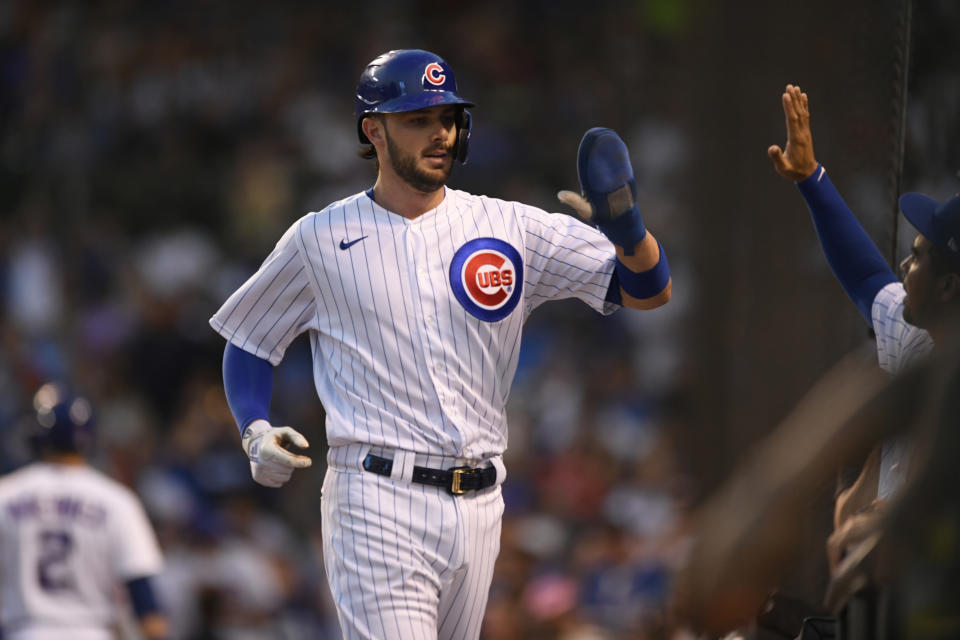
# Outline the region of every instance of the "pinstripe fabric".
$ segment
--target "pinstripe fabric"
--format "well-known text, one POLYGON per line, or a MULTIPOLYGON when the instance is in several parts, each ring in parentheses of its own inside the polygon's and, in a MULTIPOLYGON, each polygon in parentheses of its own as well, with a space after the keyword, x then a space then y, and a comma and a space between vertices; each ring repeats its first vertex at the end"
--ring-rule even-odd
POLYGON ((875 297, 872 308, 872 318, 877 341, 878 362, 881 368, 891 374, 896 374, 930 353, 933 347, 933 340, 926 331, 907 323, 903 317, 903 301, 906 295, 902 282, 887 284, 875 297))
POLYGON ((324 561, 343 636, 348 639, 457 640, 478 637, 499 545, 503 502, 499 486, 455 499, 440 488, 395 481, 388 477, 371 474, 333 462, 328 468, 322 495, 324 561))
POLYGON ((412 220, 389 213, 363 192, 299 219, 284 235, 258 271, 217 311, 210 324, 230 342, 276 365, 295 336, 308 331, 313 352, 315 386, 327 413, 328 465, 322 500, 325 566, 345 638, 418 640, 478 638, 497 553, 503 505, 499 486, 453 498, 446 490, 364 472, 359 465, 367 452, 432 468, 494 465, 503 481, 501 455, 507 446, 506 401, 517 364, 523 323, 533 309, 547 300, 576 297, 605 315, 618 307, 604 301, 616 260, 613 246, 599 232, 573 218, 523 205, 447 189, 441 206, 412 220), (471 256, 475 242, 490 242, 520 260, 513 271, 524 279, 510 285, 510 300, 520 299, 494 322, 474 315, 451 284, 451 266, 460 248, 471 256))
POLYGON ((507 442, 505 404, 517 363, 523 320, 545 300, 577 297, 601 313, 612 313, 617 306, 603 301, 615 264, 613 246, 596 230, 569 216, 549 213, 522 204, 481 197, 449 189, 441 206, 411 221, 386 211, 362 193, 303 217, 290 228, 256 274, 235 292, 210 321, 213 328, 235 345, 277 365, 295 336, 309 331, 314 354, 314 376, 318 394, 326 410, 328 442, 334 447, 359 442, 383 447, 480 459, 503 453, 507 442), (487 322, 470 315, 452 294, 448 273, 453 255, 465 242, 478 237, 501 238, 519 251, 524 263, 523 302, 499 322, 487 322), (364 238, 344 251, 338 244, 364 238))
MULTIPOLYGON (((902 283, 896 282, 885 286, 875 297, 871 312, 877 343, 878 360, 881 368, 891 374, 895 375, 922 359, 932 351, 934 344, 929 334, 924 330, 909 324, 903 318, 903 303, 906 293, 902 283)), ((878 498, 887 500, 906 483, 911 452, 910 442, 904 437, 884 441, 882 449, 878 491, 878 498)))

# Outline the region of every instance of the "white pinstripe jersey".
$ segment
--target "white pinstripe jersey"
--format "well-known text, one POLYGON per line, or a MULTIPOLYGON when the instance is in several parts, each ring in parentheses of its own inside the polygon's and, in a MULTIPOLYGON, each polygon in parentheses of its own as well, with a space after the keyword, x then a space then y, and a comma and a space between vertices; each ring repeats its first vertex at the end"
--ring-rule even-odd
POLYGON ((876 339, 879 365, 886 372, 895 375, 930 353, 934 345, 933 341, 928 332, 906 322, 903 317, 903 301, 906 295, 902 282, 895 282, 887 285, 879 291, 874 300, 871 312, 876 339))
MULTIPOLYGON (((932 351, 934 344, 928 332, 906 322, 903 317, 903 303, 906 293, 902 282, 887 284, 875 297, 871 312, 876 339, 879 365, 886 372, 895 375, 916 363, 932 351)), ((909 465, 909 444, 901 439, 885 441, 882 450, 878 497, 886 500, 905 483, 909 465)))
POLYGON ((153 531, 141 504, 133 492, 91 467, 37 462, 0 478, 0 626, 13 638, 25 633, 30 637, 113 638, 109 628, 115 622, 116 588, 127 580, 156 575, 162 569, 162 556, 153 531))
POLYGON ((447 188, 441 205, 410 221, 377 205, 365 191, 302 217, 287 231, 258 271, 227 300, 209 322, 229 342, 276 365, 295 336, 309 331, 317 392, 327 412, 327 436, 331 447, 356 443, 475 459, 501 454, 507 445, 505 405, 517 362, 523 323, 533 309, 546 300, 576 297, 604 315, 619 307, 604 300, 615 265, 614 247, 600 232, 570 216, 548 213, 527 205, 474 195, 447 188))

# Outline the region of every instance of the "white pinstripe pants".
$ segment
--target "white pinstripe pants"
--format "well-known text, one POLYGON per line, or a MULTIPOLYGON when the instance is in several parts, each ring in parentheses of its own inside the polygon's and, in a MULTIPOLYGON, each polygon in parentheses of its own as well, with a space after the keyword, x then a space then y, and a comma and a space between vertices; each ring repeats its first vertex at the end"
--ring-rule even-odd
POLYGON ((455 497, 442 488, 405 482, 367 472, 357 467, 331 464, 326 473, 322 494, 322 516, 324 565, 345 640, 455 640, 478 639, 500 543, 501 523, 504 506, 499 486, 455 497))

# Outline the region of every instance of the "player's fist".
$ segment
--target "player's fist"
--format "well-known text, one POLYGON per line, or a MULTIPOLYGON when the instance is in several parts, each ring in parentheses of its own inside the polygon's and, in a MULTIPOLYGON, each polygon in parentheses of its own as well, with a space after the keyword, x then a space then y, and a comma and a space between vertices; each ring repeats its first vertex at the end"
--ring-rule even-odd
POLYGON ((295 453, 287 447, 292 446, 303 449, 308 448, 309 444, 305 437, 290 427, 274 427, 265 420, 256 420, 245 428, 242 437, 242 446, 250 461, 252 478, 257 482, 265 486, 276 488, 281 486, 289 480, 294 470, 311 466, 312 461, 309 457, 295 453))

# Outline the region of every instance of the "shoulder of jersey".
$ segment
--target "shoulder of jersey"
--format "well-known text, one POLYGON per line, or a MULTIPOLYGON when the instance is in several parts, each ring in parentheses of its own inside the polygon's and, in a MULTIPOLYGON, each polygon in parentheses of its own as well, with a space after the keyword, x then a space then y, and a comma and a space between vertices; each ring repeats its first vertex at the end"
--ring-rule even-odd
POLYGON ((878 291, 871 305, 872 306, 878 304, 884 308, 884 313, 891 313, 901 304, 906 296, 906 292, 902 282, 897 281, 888 284, 878 291))
POLYGON ((448 192, 456 201, 467 202, 473 205, 479 204, 485 208, 497 211, 502 211, 528 209, 536 209, 536 207, 515 201, 479 194, 473 194, 462 190, 452 189, 448 187, 448 192))
POLYGON ((360 192, 333 202, 329 204, 322 209, 317 211, 310 211, 304 215, 294 223, 294 226, 310 221, 315 218, 325 216, 336 210, 353 203, 363 198, 366 198, 366 192, 360 192))
MULTIPOLYGON (((136 494, 133 490, 99 470, 91 466, 85 466, 68 469, 70 470, 62 476, 73 485, 79 483, 89 487, 93 485, 106 491, 117 493, 126 494, 136 499, 136 494)), ((0 494, 7 492, 18 492, 24 484, 31 483, 37 481, 44 482, 54 473, 62 473, 47 465, 34 462, 0 477, 0 494)))
POLYGON ((96 469, 90 468, 91 474, 91 478, 101 486, 101 490, 112 500, 114 506, 126 509, 139 509, 144 504, 136 491, 132 488, 96 469))
POLYGON ((79 467, 73 470, 83 481, 95 486, 100 490, 126 500, 139 501, 139 498, 135 490, 93 466, 88 465, 83 467, 79 467))
POLYGON ((448 196, 452 196, 455 200, 459 200, 473 202, 491 201, 496 199, 485 195, 475 194, 465 191, 448 187, 447 188, 447 192, 448 196))
POLYGON ((16 491, 17 486, 25 476, 31 466, 26 466, 12 471, 0 477, 0 498, 2 498, 4 493, 10 491, 16 491))

